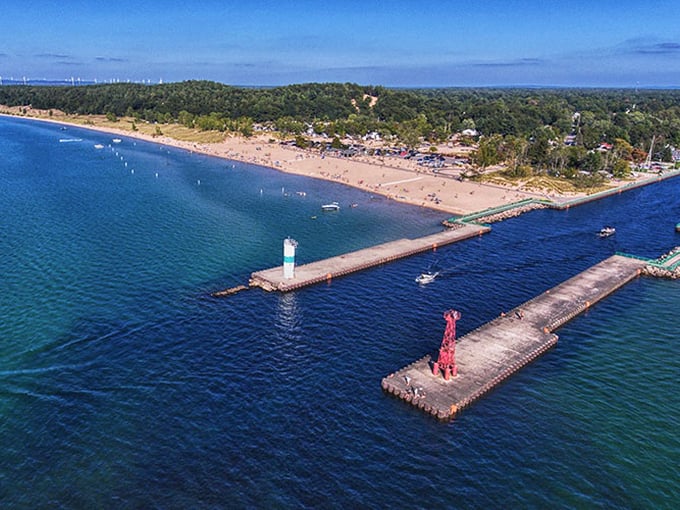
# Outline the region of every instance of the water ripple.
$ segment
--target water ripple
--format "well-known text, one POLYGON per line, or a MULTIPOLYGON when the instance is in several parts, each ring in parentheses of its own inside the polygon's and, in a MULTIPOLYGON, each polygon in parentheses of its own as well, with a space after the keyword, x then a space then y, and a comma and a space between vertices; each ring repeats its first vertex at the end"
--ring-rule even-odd
POLYGON ((445 425, 381 392, 380 378, 438 348, 444 328, 443 312, 453 307, 462 311, 461 335, 619 250, 655 257, 678 242, 668 218, 677 214, 678 182, 671 181, 564 212, 541 210, 494 226, 491 234, 284 295, 251 290, 220 301, 209 297, 210 291, 245 282, 252 271, 280 264, 282 239, 290 235, 300 241, 299 261, 310 261, 388 240, 425 234, 439 230, 440 215, 387 200, 375 201, 361 191, 243 164, 227 168, 223 161, 124 139, 115 153, 91 150, 93 143, 111 143, 108 136, 72 128, 82 144, 57 144, 58 128, 2 118, 0 144, 0 204, 6 213, 0 220, 0 268, 3 290, 0 294, 0 439, 3 445, 1 500, 9 507, 296 508, 553 507, 670 508, 679 499, 676 425, 680 420, 676 383, 679 367, 675 346, 679 292, 676 283, 640 278, 559 330, 558 345, 445 425), (323 202, 360 203, 350 213, 310 220, 323 202), (430 285, 419 287, 413 278, 427 268, 437 268, 442 275, 430 285), (608 222, 617 226, 616 237, 601 241, 594 233, 608 222), (304 198, 282 195, 281 188, 307 191, 304 198))

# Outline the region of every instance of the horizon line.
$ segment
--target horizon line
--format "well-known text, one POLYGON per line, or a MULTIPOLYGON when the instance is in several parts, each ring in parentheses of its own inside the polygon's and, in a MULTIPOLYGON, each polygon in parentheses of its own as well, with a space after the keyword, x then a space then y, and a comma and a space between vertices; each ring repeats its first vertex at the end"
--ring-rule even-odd
POLYGON ((285 84, 269 85, 257 85, 233 84, 216 80, 195 78, 168 81, 161 79, 154 81, 147 79, 134 80, 130 79, 112 79, 100 80, 96 78, 92 79, 85 79, 72 77, 66 78, 41 78, 35 79, 24 77, 18 79, 13 76, 9 78, 0 77, 0 86, 26 85, 59 86, 80 86, 126 84, 139 84, 151 86, 198 81, 211 82, 237 88, 274 88, 310 84, 343 84, 347 83, 367 87, 380 87, 399 90, 432 89, 590 89, 595 90, 599 89, 616 90, 675 90, 680 89, 680 85, 654 85, 650 84, 620 85, 579 85, 541 84, 493 84, 471 85, 398 85, 364 84, 346 81, 311 81, 293 82, 285 84))

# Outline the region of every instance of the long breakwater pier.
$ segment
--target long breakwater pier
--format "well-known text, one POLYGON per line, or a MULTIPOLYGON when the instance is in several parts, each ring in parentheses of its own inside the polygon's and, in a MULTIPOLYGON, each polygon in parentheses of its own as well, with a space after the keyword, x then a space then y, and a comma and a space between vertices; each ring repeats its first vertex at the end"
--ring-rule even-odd
POLYGON ((510 376, 555 345, 558 339, 555 330, 642 273, 649 261, 620 255, 614 255, 601 262, 458 339, 455 344, 455 360, 457 375, 446 380, 440 373, 434 374, 432 356, 428 355, 383 378, 381 384, 384 391, 442 420, 451 419, 462 409, 481 397, 510 376))
POLYGON ((321 282, 328 282, 335 278, 407 257, 489 232, 491 230, 488 224, 510 218, 532 210, 542 208, 565 209, 680 175, 679 169, 654 177, 565 202, 558 203, 545 199, 527 199, 487 209, 460 217, 453 217, 442 222, 447 231, 415 239, 403 239, 294 267, 294 274, 284 274, 285 265, 251 273, 249 286, 241 285, 212 293, 212 297, 225 297, 252 287, 259 287, 266 291, 288 292, 321 282))
POLYGON ((249 284, 255 287, 259 287, 267 291, 287 292, 359 271, 394 261, 395 260, 431 250, 466 239, 479 236, 491 230, 488 226, 460 223, 455 228, 415 239, 402 239, 351 252, 319 261, 296 266, 292 277, 286 277, 282 266, 252 273, 249 284))

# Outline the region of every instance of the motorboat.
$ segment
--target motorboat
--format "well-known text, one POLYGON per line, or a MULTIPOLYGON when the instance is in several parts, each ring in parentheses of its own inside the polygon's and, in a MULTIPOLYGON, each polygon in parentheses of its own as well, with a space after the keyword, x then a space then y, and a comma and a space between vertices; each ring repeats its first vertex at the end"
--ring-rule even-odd
POLYGON ((339 211, 340 207, 338 203, 339 202, 333 202, 331 203, 322 205, 321 207, 322 211, 330 212, 331 211, 339 211))
POLYGON ((439 274, 439 272, 435 272, 433 273, 429 271, 428 272, 422 273, 417 277, 416 277, 415 281, 419 284, 424 285, 430 283, 435 280, 435 279, 439 274))
POLYGON ((608 237, 615 234, 616 230, 614 227, 609 226, 605 226, 599 231, 598 236, 601 237, 608 237))
POLYGON ((675 225, 675 231, 679 233, 680 233, 680 222, 675 225))

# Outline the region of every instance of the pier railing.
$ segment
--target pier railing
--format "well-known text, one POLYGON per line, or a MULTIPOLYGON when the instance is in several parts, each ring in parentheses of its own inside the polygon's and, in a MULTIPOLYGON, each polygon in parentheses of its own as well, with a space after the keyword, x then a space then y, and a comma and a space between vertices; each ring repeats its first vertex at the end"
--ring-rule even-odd
POLYGON ((588 195, 563 202, 557 202, 547 199, 529 198, 503 205, 486 209, 459 217, 452 217, 446 221, 452 224, 459 223, 474 223, 483 218, 503 213, 508 211, 533 205, 548 207, 554 209, 563 210, 624 192, 680 175, 680 169, 676 169, 636 182, 629 183, 620 187, 605 190, 588 195))
POLYGON ((645 261, 650 266, 670 271, 674 271, 680 267, 680 248, 676 248, 667 254, 656 259, 652 259, 622 252, 615 252, 619 255, 630 258, 645 261))

